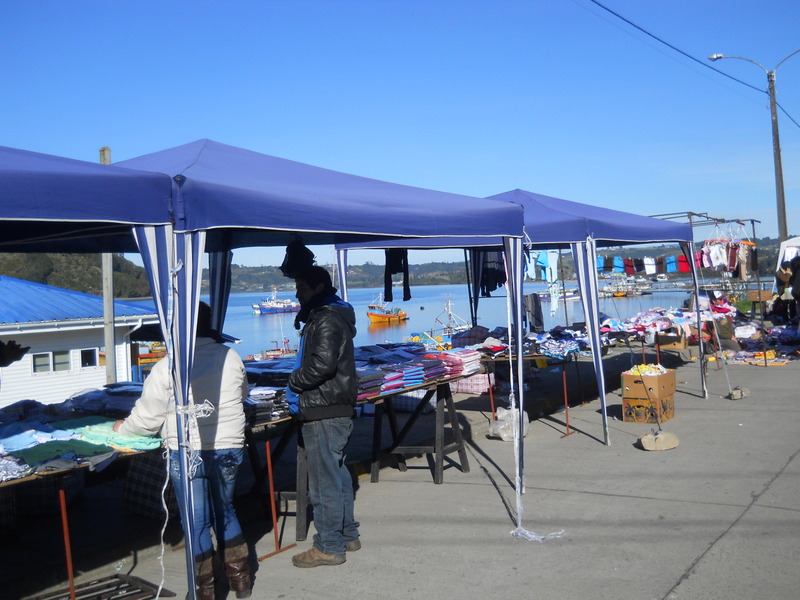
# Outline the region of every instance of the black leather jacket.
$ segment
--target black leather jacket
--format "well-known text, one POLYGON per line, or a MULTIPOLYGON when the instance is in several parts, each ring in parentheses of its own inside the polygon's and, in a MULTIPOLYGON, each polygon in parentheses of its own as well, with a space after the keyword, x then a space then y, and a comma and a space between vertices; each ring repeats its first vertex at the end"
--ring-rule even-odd
POLYGON ((302 332, 302 365, 290 374, 288 385, 290 389, 299 394, 299 420, 310 421, 336 417, 353 417, 357 394, 357 381, 355 369, 353 339, 356 333, 355 323, 356 319, 354 309, 346 303, 335 303, 321 306, 312 310, 302 332))

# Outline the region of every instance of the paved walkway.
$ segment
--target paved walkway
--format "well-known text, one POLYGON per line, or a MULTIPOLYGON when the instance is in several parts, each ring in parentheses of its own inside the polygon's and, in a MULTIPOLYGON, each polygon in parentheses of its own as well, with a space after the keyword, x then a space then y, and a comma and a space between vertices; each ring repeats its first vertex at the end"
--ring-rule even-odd
MULTIPOLYGON (((800 360, 783 367, 729 366, 725 371, 710 363, 709 398, 701 398, 696 360, 677 367, 676 415, 663 426, 681 439, 678 449, 652 453, 637 448, 636 440, 653 426, 622 422, 619 393, 609 393, 610 446, 604 446, 598 400, 570 408, 569 423, 575 434, 565 437, 564 412, 533 420, 524 447, 525 481, 522 527, 540 535, 563 530, 563 536, 540 543, 510 536, 517 523, 513 443, 486 439, 489 418, 487 398, 459 398, 460 417, 468 427, 470 472, 466 474, 450 461, 442 485, 435 485, 426 458, 411 459, 406 473, 391 467, 382 468, 379 483, 370 483, 368 475, 358 479, 356 509, 361 525, 363 547, 339 567, 293 568, 290 555, 310 547, 310 539, 257 563, 253 599, 435 598, 442 600, 466 597, 641 600, 797 598, 800 581, 797 559, 800 554, 800 360), (729 384, 750 389, 749 397, 735 401, 727 399, 729 384)), ((111 481, 103 492, 87 490, 70 508, 74 544, 96 548, 75 561, 79 581, 121 572, 156 583, 160 580, 158 528, 150 521, 123 515, 114 507, 115 484, 111 481), (125 539, 125 527, 139 531, 125 539)), ((239 509, 256 557, 275 551, 273 530, 259 500, 245 496, 239 509)), ((180 529, 170 528, 165 556, 165 587, 183 597, 186 592, 185 554, 172 548, 180 541, 180 529)), ((58 557, 60 531, 39 529, 35 547, 58 557)), ((294 518, 278 519, 283 545, 294 543, 294 518)), ((27 595, 41 594, 48 584, 23 586, 27 595)), ((532 382, 531 404, 535 398, 545 376, 532 382)), ((582 380, 591 385, 590 366, 582 380)), ((13 563, 1 562, 3 570, 14 569, 13 563)))

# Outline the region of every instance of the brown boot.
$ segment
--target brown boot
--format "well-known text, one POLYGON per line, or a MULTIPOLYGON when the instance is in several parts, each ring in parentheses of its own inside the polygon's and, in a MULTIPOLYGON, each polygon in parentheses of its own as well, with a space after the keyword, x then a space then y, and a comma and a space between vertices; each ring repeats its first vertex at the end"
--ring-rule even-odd
POLYGON ((213 559, 209 558, 195 563, 195 583, 197 600, 215 600, 215 585, 213 567, 213 559))
POLYGON ((251 580, 248 559, 249 552, 246 544, 242 544, 229 549, 225 548, 225 572, 229 581, 230 587, 236 594, 236 598, 240 600, 251 597, 251 580))

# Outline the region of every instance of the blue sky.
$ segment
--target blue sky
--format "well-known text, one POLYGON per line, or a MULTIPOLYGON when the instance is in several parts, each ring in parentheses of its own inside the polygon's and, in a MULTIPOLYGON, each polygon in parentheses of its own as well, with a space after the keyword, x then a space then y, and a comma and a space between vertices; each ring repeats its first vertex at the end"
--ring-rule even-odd
MULTIPOLYGON (((722 218, 758 219, 757 235, 777 237, 777 218, 770 118, 764 70, 744 60, 706 61, 712 52, 747 57, 770 69, 800 46, 800 12, 796 1, 603 0, 602 4, 704 64, 700 64, 671 49, 588 0, 386 0, 200 1, 26 2, 19 0, 0 4, 1 145, 97 162, 99 147, 110 146, 114 162, 205 138, 323 167, 399 183, 483 197, 516 188, 644 215, 691 211, 722 218), (704 63, 752 86, 756 90, 711 71, 704 63)), ((800 236, 800 128, 783 113, 779 115, 789 234, 800 236)), ((800 123, 800 53, 777 69, 777 102, 800 123)), ((280 264, 283 248, 236 250, 234 261, 247 265, 280 264)), ((424 260, 459 260, 461 252, 424 253, 424 260)), ((351 252, 351 262, 381 261, 379 254, 351 252)), ((320 263, 333 260, 332 250, 316 249, 320 263)), ((696 229, 696 240, 714 236, 713 228, 696 229)))

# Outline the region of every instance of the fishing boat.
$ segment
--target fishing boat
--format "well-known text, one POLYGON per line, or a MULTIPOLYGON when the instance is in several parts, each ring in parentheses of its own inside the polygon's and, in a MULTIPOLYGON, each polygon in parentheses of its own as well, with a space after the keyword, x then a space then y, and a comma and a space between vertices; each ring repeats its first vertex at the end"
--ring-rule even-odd
POLYGON ((452 301, 448 298, 446 302, 444 310, 436 317, 434 326, 431 330, 413 334, 409 341, 423 342, 427 346, 437 349, 448 349, 452 346, 451 341, 452 336, 459 332, 468 330, 472 327, 466 320, 455 314, 452 310, 452 301))
POLYGON ((444 310, 440 314, 435 320, 434 328, 430 332, 434 337, 441 336, 447 338, 458 332, 470 329, 471 325, 464 319, 455 314, 452 310, 452 301, 448 298, 446 302, 444 310))
POLYGON ((382 292, 373 302, 368 305, 367 315, 371 323, 398 323, 407 320, 409 317, 407 313, 401 309, 397 308, 392 308, 388 303, 384 302, 382 292))
POLYGON ((252 305, 254 313, 259 314, 287 313, 298 312, 302 306, 299 303, 290 299, 281 299, 277 298, 276 290, 273 291, 269 298, 263 299, 259 302, 252 305))
MULTIPOLYGON (((560 292, 557 297, 557 301, 571 301, 580 300, 580 293, 576 290, 569 290, 571 291, 560 292)), ((545 292, 539 294, 540 301, 547 302, 552 301, 552 297, 550 293, 545 292)))

